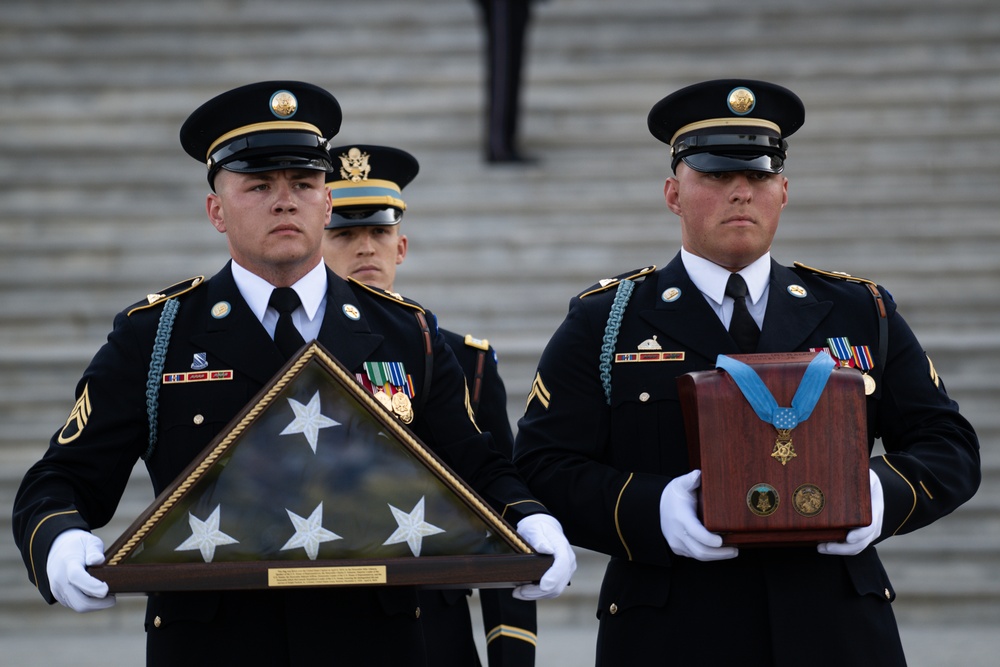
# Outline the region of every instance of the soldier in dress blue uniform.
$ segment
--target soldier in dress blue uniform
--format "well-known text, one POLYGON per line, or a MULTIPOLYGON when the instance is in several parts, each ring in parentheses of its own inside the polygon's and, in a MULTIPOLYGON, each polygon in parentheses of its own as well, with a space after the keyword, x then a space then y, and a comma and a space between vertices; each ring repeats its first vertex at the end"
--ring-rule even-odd
MULTIPOLYGON (((316 338, 349 369, 359 371, 366 360, 401 362, 414 381, 412 430, 513 525, 538 552, 555 553, 555 563, 538 584, 518 588, 527 599, 556 595, 566 586, 576 562, 559 526, 468 416, 463 373, 440 335, 425 336, 420 305, 333 275, 322 262, 321 241, 332 207, 324 176, 330 171, 329 140, 338 132, 342 116, 336 99, 322 88, 296 81, 270 81, 243 86, 217 96, 192 113, 180 130, 184 151, 207 166, 211 191, 205 203, 209 220, 227 238, 232 260, 211 279, 196 278, 170 287, 119 313, 106 343, 95 355, 76 388, 77 403, 40 460, 27 472, 15 500, 13 529, 30 576, 43 598, 84 612, 112 605, 106 586, 84 569, 103 561, 101 540, 88 531, 111 519, 136 460, 143 458, 158 495, 282 367, 297 346, 316 338), (162 384, 149 400, 148 382, 189 368, 224 371, 225 381, 162 384), (291 288, 290 316, 278 314, 280 288, 291 288), (428 339, 434 356, 427 367, 424 341, 428 339), (298 339, 289 349, 284 338, 298 339)), ((416 591, 405 588, 323 589, 162 593, 149 596, 146 618, 148 665, 291 664, 426 664, 416 591)))
MULTIPOLYGON (((324 260, 336 274, 393 292, 397 266, 405 259, 409 239, 399 229, 406 206, 400 191, 418 174, 419 164, 410 153, 391 147, 357 144, 330 149, 335 168, 328 176, 334 209, 323 242, 324 260)), ((465 375, 473 414, 479 428, 492 433, 494 445, 509 459, 512 455, 513 437, 506 409, 507 399, 504 385, 498 373, 496 352, 486 340, 439 329, 449 348, 456 354, 465 375)), ((534 664, 537 624, 534 602, 517 599, 505 589, 482 589, 479 593, 487 639, 488 662, 491 667, 529 667, 534 664)), ((479 665, 479 660, 472 633, 467 599, 468 590, 420 591, 421 617, 429 659, 438 667, 479 665)))
POLYGON ((485 32, 484 59, 486 75, 485 118, 485 160, 491 163, 520 164, 534 162, 533 158, 522 153, 518 146, 521 86, 527 31, 530 20, 532 0, 476 0, 480 7, 480 16, 485 32))
POLYGON ((873 545, 894 535, 912 532, 953 511, 975 493, 981 477, 978 439, 886 290, 865 279, 776 262, 768 252, 789 193, 784 168, 787 140, 804 122, 804 106, 793 92, 768 82, 733 79, 692 84, 654 105, 647 120, 653 136, 670 145, 673 174, 665 182, 665 204, 680 219, 682 248, 664 268, 646 267, 601 282, 571 300, 568 314, 542 355, 516 439, 515 460, 531 488, 559 519, 574 544, 611 555, 599 598, 598 666, 647 664, 650 655, 666 664, 763 666, 812 665, 904 665, 904 656, 891 606, 895 593, 873 545), (886 454, 869 458, 873 522, 850 531, 844 541, 797 547, 737 549, 703 527, 695 510, 701 471, 690 469, 676 377, 713 368, 719 354, 804 352, 834 346, 840 362, 853 364, 866 374, 868 448, 880 438, 886 454))

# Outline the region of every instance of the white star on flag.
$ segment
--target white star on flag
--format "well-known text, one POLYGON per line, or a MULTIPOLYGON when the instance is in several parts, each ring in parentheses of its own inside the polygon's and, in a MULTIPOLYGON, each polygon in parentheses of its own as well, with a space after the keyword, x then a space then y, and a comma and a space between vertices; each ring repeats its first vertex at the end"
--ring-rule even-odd
POLYGON ((414 556, 420 556, 423 537, 446 531, 424 521, 424 498, 423 495, 414 508, 409 514, 389 504, 389 506, 399 527, 395 531, 382 545, 388 545, 406 542, 414 556))
POLYGON ((303 546, 310 560, 317 560, 320 543, 343 539, 338 535, 322 527, 322 517, 323 505, 321 501, 308 518, 301 517, 286 508, 288 514, 295 528, 295 533, 280 550, 289 550, 303 546))
POLYGON ((295 418, 279 435, 303 433, 306 437, 314 454, 316 453, 319 429, 340 425, 340 423, 321 414, 320 409, 320 400, 319 391, 317 391, 306 406, 291 398, 287 399, 295 414, 295 418))
POLYGON ((193 534, 174 550, 200 550, 203 560, 208 563, 213 561, 215 546, 238 543, 240 542, 219 530, 221 505, 217 505, 206 521, 202 521, 189 512, 189 523, 193 534))

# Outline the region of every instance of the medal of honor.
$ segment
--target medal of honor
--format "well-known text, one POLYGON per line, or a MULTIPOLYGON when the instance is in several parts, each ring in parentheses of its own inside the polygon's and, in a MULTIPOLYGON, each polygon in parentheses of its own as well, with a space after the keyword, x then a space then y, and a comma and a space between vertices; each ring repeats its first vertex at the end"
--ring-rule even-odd
POLYGON ((779 461, 782 465, 786 465, 788 461, 797 456, 792 446, 791 429, 777 429, 777 436, 774 448, 772 452, 771 457, 779 461))
POLYGON ((784 465, 797 456, 792 446, 791 430, 807 419, 814 409, 833 370, 837 364, 829 354, 817 354, 809 364, 788 408, 779 407, 776 400, 762 380, 750 366, 725 355, 718 355, 716 368, 727 371, 759 418, 775 427, 777 436, 771 456, 784 465))

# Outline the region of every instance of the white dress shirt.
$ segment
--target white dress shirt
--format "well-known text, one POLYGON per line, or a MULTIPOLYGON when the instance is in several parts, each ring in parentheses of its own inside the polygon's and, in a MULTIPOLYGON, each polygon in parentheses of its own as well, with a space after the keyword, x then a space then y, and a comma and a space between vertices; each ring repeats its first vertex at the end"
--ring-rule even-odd
MULTIPOLYGON (((733 298, 725 296, 726 287, 731 271, 701 257, 697 256, 682 248, 681 258, 686 271, 693 282, 719 317, 724 326, 728 330, 733 311, 733 298)), ((765 254, 738 272, 744 279, 748 287, 747 305, 749 312, 758 326, 762 330, 767 303, 770 271, 770 254, 765 254)))
MULTIPOLYGON (((318 338, 326 306, 327 280, 325 264, 321 260, 316 267, 291 286, 299 296, 301 304, 292 314, 293 322, 305 341, 309 342, 318 338)), ((241 266, 234 260, 231 264, 234 280, 242 296, 269 334, 273 338, 278 316, 276 309, 267 306, 274 286, 255 274, 241 266)))

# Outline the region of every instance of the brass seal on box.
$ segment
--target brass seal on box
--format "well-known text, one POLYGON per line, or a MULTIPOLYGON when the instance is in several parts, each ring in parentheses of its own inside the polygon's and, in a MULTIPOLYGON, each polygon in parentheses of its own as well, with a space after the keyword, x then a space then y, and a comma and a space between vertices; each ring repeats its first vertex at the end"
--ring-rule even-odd
POLYGON ((747 504, 751 512, 758 516, 768 516, 772 514, 777 510, 779 502, 779 496, 777 490, 772 486, 765 483, 756 484, 748 491, 746 499, 747 504))
POLYGON ((803 516, 810 517, 817 515, 821 512, 825 504, 825 496, 821 489, 816 485, 807 483, 797 487, 792 496, 792 504, 796 512, 803 516))

